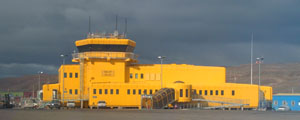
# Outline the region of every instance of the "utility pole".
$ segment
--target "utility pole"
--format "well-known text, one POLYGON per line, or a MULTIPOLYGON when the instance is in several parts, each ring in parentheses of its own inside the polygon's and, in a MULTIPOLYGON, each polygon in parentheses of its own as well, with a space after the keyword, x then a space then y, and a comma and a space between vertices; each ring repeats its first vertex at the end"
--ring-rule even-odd
POLYGON ((64 107, 64 92, 65 94, 64 85, 64 81, 65 75, 64 71, 65 61, 65 57, 67 57, 67 55, 61 54, 60 57, 62 57, 63 66, 62 67, 62 104, 64 107))
POLYGON ((258 75, 259 73, 258 78, 259 76, 258 80, 259 78, 258 83, 258 99, 259 105, 258 103, 258 108, 260 111, 261 105, 260 93, 261 79, 261 65, 264 59, 263 57, 259 57, 261 58, 256 58, 257 61, 255 62, 259 65, 259 69, 258 73, 259 71, 258 75))

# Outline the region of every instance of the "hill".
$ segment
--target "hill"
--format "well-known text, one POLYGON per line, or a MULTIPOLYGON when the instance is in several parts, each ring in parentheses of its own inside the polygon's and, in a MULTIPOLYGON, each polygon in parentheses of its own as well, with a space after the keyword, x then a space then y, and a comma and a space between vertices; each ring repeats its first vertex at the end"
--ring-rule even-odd
MULTIPOLYGON (((300 64, 298 63, 295 63, 291 64, 261 64, 261 85, 272 86, 273 88, 273 93, 290 93, 293 91, 299 93, 300 93, 300 64)), ((227 67, 227 74, 226 78, 227 82, 234 83, 245 83, 250 84, 250 65, 239 65, 241 66, 227 67)), ((253 68, 253 84, 258 84, 258 65, 254 63, 253 68)))

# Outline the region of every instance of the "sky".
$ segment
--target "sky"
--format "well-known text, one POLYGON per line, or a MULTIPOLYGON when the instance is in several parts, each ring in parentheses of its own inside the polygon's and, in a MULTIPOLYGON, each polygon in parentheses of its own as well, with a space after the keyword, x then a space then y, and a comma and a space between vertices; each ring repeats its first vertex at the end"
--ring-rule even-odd
MULTIPOLYGON (((50 74, 56 74, 58 67, 63 63, 60 54, 70 54, 76 49, 74 41, 86 38, 88 31, 88 19, 91 15, 91 27, 92 32, 104 32, 108 33, 113 32, 115 24, 115 16, 118 15, 119 19, 118 26, 120 34, 124 32, 124 19, 127 18, 128 22, 128 37, 137 43, 135 53, 139 55, 139 61, 143 64, 148 64, 159 63, 157 56, 162 55, 167 57, 164 63, 191 64, 209 66, 233 66, 250 63, 250 52, 251 34, 254 33, 254 58, 263 56, 266 64, 289 63, 296 63, 300 61, 300 0, 250 0, 246 1, 234 0, 125 0, 19 0, 1 0, 0 5, 0 78, 35 74, 39 71, 50 74)), ((71 56, 66 59, 68 64, 71 64, 71 56)))

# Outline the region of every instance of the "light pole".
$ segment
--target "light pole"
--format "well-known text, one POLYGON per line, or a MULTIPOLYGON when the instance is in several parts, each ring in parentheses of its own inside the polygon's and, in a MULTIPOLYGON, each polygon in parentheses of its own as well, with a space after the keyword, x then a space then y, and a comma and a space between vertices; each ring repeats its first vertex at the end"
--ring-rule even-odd
POLYGON ((64 105, 64 91, 65 93, 64 86, 64 76, 65 78, 64 69, 65 61, 65 57, 67 57, 67 55, 61 54, 60 56, 62 59, 63 64, 62 69, 62 105, 64 105))
POLYGON ((160 77, 161 81, 161 88, 163 88, 163 64, 162 66, 163 62, 163 60, 167 57, 163 56, 158 56, 158 59, 160 59, 161 65, 161 73, 160 77))
POLYGON ((43 71, 39 71, 38 74, 39 74, 39 78, 38 87, 38 91, 42 89, 40 89, 41 81, 41 74, 43 74, 43 71))
POLYGON ((264 58, 262 57, 258 57, 260 58, 256 58, 256 64, 258 64, 259 69, 258 73, 259 71, 258 76, 258 99, 259 105, 258 103, 259 106, 258 107, 260 110, 261 104, 260 93, 260 89, 261 81, 260 83, 261 79, 261 65, 263 62, 264 58))

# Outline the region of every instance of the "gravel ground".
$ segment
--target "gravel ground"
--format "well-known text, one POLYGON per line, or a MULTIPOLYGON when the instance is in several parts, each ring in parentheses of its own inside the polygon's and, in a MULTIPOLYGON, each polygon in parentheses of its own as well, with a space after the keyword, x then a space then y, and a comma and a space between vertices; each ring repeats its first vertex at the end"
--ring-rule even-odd
POLYGON ((1 114, 0 120, 163 120, 161 119, 170 120, 300 120, 300 112, 284 112, 262 111, 264 112, 258 111, 230 111, 212 110, 214 111, 208 110, 91 110, 87 109, 81 110, 80 109, 74 110, 27 110, 5 109, 0 110, 0 116, 1 114))

